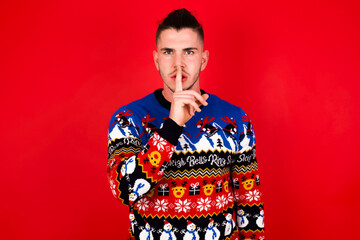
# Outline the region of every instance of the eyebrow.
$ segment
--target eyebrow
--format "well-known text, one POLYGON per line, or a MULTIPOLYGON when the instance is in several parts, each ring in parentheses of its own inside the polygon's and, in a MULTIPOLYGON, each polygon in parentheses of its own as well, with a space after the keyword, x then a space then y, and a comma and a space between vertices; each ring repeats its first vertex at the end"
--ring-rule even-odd
MULTIPOLYGON (((198 49, 194 47, 191 47, 183 49, 183 51, 195 50, 199 50, 198 49)), ((172 51, 175 49, 169 48, 162 48, 159 50, 164 51, 172 51)))
POLYGON ((183 49, 185 51, 194 50, 198 50, 198 49, 194 47, 192 47, 183 49))

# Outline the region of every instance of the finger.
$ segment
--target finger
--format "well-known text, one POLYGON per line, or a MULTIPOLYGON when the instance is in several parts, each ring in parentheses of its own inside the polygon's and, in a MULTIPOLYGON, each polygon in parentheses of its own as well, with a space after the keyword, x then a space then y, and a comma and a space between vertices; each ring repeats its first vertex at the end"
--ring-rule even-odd
POLYGON ((196 103, 200 106, 201 105, 205 105, 205 106, 209 104, 205 101, 209 98, 209 95, 208 94, 205 94, 201 95, 204 101, 202 104, 200 101, 196 100, 196 103))
POLYGON ((189 108, 189 113, 192 117, 193 116, 195 115, 195 111, 194 108, 190 107, 192 108, 189 108))
POLYGON ((182 103, 186 105, 188 105, 189 108, 194 108, 195 111, 200 112, 201 112, 201 109, 200 109, 198 104, 192 100, 190 99, 182 99, 182 103))
POLYGON ((199 112, 202 110, 199 108, 199 104, 196 102, 195 101, 193 97, 185 95, 183 96, 175 96, 174 94, 174 102, 182 103, 181 104, 184 108, 185 106, 190 108, 194 108, 194 109, 199 112))
POLYGON ((191 95, 192 96, 199 102, 203 105, 208 105, 208 102, 207 104, 206 99, 210 96, 207 94, 201 95, 195 91, 193 90, 185 90, 187 91, 183 91, 181 94, 191 95), (205 96, 205 95, 207 96, 205 100, 203 96, 205 96))
POLYGON ((202 95, 203 99, 206 101, 209 97, 209 95, 205 93, 205 94, 202 95))
POLYGON ((178 92, 183 90, 182 87, 182 71, 181 66, 177 66, 176 82, 175 91, 178 92))

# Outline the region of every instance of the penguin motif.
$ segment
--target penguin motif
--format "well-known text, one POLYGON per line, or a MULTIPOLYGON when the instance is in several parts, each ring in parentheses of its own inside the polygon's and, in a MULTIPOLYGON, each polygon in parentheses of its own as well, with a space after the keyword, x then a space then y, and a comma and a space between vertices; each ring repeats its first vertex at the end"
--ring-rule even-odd
POLYGON ((172 228, 173 226, 166 220, 164 220, 164 228, 162 233, 160 237, 160 240, 175 240, 177 239, 173 231, 172 232, 172 228))
POLYGON ((240 228, 244 228, 245 227, 249 224, 249 220, 247 218, 247 214, 245 214, 244 210, 240 209, 237 212, 237 224, 240 228))
POLYGON ((133 192, 129 194, 129 203, 131 204, 140 196, 144 194, 149 191, 150 187, 150 183, 143 179, 137 179, 135 182, 134 187, 131 189, 135 190, 133 192))
POLYGON ((260 208, 260 213, 256 221, 257 226, 260 228, 264 228, 264 212, 263 208, 260 208))
POLYGON ((206 137, 210 138, 212 136, 217 132, 219 131, 218 127, 214 126, 210 124, 215 118, 216 117, 211 117, 210 120, 208 116, 204 118, 206 119, 200 119, 196 124, 197 128, 200 128, 200 132, 199 132, 196 137, 197 139, 201 132, 208 133, 208 135, 206 137))
POLYGON ((139 236, 140 238, 140 240, 152 240, 154 239, 153 236, 151 228, 148 222, 145 221, 145 228, 141 231, 139 236))
POLYGON ((134 171, 136 166, 136 162, 135 161, 136 157, 135 155, 131 157, 126 160, 125 161, 121 167, 121 178, 127 174, 132 174, 134 171))
POLYGON ((242 148, 240 151, 240 153, 242 153, 247 151, 251 149, 250 144, 249 146, 250 142, 250 138, 248 136, 247 132, 247 128, 245 124, 243 124, 244 131, 245 132, 241 133, 240 141, 240 145, 242 148))
POLYGON ((210 219, 210 223, 209 221, 208 227, 205 234, 205 239, 208 240, 218 240, 220 237, 220 233, 216 226, 215 227, 214 221, 211 217, 210 219))
POLYGON ((236 120, 232 118, 230 118, 227 116, 223 117, 225 118, 221 117, 220 118, 226 123, 230 123, 224 128, 223 129, 224 131, 227 135, 235 140, 235 137, 233 135, 237 133, 237 127, 236 120))
POLYGON ((235 223, 233 219, 232 218, 232 214, 230 213, 225 213, 224 215, 226 220, 225 231, 224 235, 226 236, 230 235, 232 231, 235 226, 235 223))
POLYGON ((197 231, 196 230, 196 225, 189 220, 187 222, 187 230, 183 238, 183 240, 199 240, 199 235, 197 231))

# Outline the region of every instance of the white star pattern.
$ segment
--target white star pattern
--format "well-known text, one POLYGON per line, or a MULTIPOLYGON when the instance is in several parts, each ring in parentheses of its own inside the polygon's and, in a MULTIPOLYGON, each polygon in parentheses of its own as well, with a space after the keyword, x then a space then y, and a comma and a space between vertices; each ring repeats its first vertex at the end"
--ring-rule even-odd
POLYGON ((157 148, 160 151, 162 151, 166 149, 164 148, 167 144, 167 142, 161 137, 156 132, 153 136, 153 140, 154 144, 157 148))
POLYGON ((260 193, 256 188, 254 191, 250 191, 244 195, 246 195, 246 198, 249 202, 254 201, 258 201, 260 198, 260 193))
POLYGON ((197 210, 201 212, 201 211, 206 210, 204 211, 208 211, 209 208, 210 210, 211 204, 210 206, 211 200, 210 198, 204 198, 206 199, 201 198, 199 200, 198 198, 197 205, 198 203, 197 210))
POLYGON ((164 199, 160 201, 158 198, 155 202, 155 210, 158 212, 162 211, 164 212, 168 210, 168 201, 164 199))
POLYGON ((222 196, 217 196, 216 202, 216 206, 218 209, 223 208, 227 200, 226 200, 224 195, 220 195, 222 196))
POLYGON ((149 200, 145 197, 141 199, 136 203, 138 204, 136 204, 139 210, 143 210, 146 211, 149 207, 149 200))
POLYGON ((182 212, 187 213, 185 212, 190 211, 190 207, 191 201, 187 199, 186 199, 183 201, 180 200, 180 199, 175 203, 176 205, 175 210, 178 212, 184 211, 182 212))

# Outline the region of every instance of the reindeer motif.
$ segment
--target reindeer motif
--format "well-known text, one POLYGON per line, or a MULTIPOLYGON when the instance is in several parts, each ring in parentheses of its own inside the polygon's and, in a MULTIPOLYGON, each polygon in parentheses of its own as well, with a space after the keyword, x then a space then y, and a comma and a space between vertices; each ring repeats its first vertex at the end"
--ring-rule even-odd
POLYGON ((121 128, 124 128, 129 126, 131 125, 130 121, 125 117, 128 117, 134 114, 129 110, 126 111, 122 111, 116 114, 116 120, 114 120, 114 121, 110 127, 111 127, 117 122, 119 123, 121 128))
POLYGON ((205 137, 209 137, 208 138, 215 134, 215 133, 219 131, 218 127, 214 126, 210 124, 215 118, 215 117, 210 118, 210 120, 207 118, 209 118, 208 116, 204 118, 206 119, 202 119, 202 118, 195 124, 198 126, 196 127, 201 129, 199 133, 197 134, 196 138, 198 137, 201 132, 205 132, 209 134, 205 137))
POLYGON ((140 138, 145 132, 151 134, 157 129, 159 128, 154 125, 154 124, 148 122, 155 120, 157 118, 153 117, 150 117, 150 114, 147 114, 146 117, 142 118, 141 121, 143 128, 144 126, 145 131, 140 134, 140 138))
POLYGON ((224 132, 229 136, 235 140, 235 137, 232 135, 235 134, 237 131, 237 127, 236 120, 232 118, 231 119, 227 116, 223 117, 225 118, 221 117, 220 117, 225 123, 229 123, 224 129, 223 127, 224 132))

